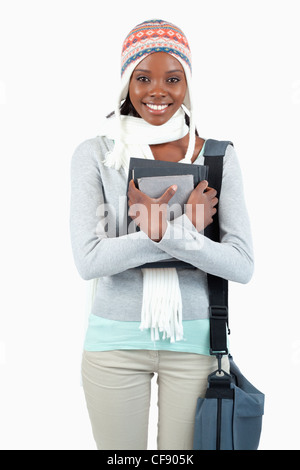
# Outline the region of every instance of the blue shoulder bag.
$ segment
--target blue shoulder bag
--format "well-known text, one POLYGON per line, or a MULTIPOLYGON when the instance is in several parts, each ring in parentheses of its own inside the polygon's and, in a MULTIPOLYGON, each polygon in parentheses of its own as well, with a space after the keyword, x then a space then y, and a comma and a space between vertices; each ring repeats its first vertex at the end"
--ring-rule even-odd
MULTIPOLYGON (((228 352, 227 344, 228 316, 228 281, 224 279, 208 274, 207 276, 209 293, 210 309, 210 354, 216 356, 218 360, 218 369, 208 376, 208 383, 205 398, 198 398, 196 410, 194 434, 194 450, 257 450, 260 439, 264 409, 264 394, 258 390, 244 377, 228 352), (230 374, 221 369, 221 363, 223 355, 228 355, 230 363, 230 374)), ((206 142, 204 154, 206 164, 209 168, 209 186, 216 189, 220 198, 222 180, 223 160, 227 146, 233 144, 228 141, 218 141, 210 139, 206 142)), ((205 229, 205 235, 215 241, 220 241, 218 214, 215 214, 213 223, 205 229)))

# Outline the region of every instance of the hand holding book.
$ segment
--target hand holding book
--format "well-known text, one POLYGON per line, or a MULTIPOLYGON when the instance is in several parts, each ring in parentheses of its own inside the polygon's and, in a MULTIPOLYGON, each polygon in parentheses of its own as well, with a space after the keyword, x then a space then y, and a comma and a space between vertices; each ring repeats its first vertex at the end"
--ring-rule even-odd
MULTIPOLYGON (((177 185, 172 185, 167 188, 163 194, 159 198, 154 198, 146 194, 136 187, 132 179, 129 184, 128 195, 128 200, 129 210, 128 214, 148 237, 157 242, 161 240, 167 228, 168 212, 168 204, 175 194, 177 190, 177 185)), ((204 230, 213 221, 212 217, 216 212, 216 206, 218 202, 216 195, 216 191, 212 188, 208 188, 208 181, 202 180, 191 193, 185 206, 185 213, 198 231, 204 230)))
POLYGON ((199 232, 205 229, 209 225, 213 222, 213 215, 215 215, 218 210, 214 207, 218 204, 218 200, 216 196, 217 192, 215 189, 208 187, 208 183, 206 180, 202 180, 191 193, 187 202, 185 206, 185 213, 195 227, 199 232))
POLYGON ((168 203, 175 193, 177 189, 177 185, 172 185, 158 198, 153 198, 140 191, 135 185, 132 179, 129 184, 128 195, 128 202, 129 210, 128 214, 135 222, 140 229, 148 235, 148 237, 157 242, 161 240, 167 228, 167 221, 168 203))

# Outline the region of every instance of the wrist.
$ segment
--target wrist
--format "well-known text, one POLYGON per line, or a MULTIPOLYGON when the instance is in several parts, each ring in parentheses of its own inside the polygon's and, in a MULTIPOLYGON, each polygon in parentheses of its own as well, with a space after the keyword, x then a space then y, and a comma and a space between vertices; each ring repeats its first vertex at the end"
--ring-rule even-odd
POLYGON ((187 217, 191 223, 195 226, 193 218, 193 205, 191 204, 186 204, 185 206, 185 210, 184 212, 187 217))
POLYGON ((201 231, 205 228, 204 211, 204 205, 202 204, 189 204, 185 205, 185 214, 196 229, 199 233, 201 231))
POLYGON ((167 212, 163 210, 161 210, 152 220, 152 224, 150 224, 150 232, 149 237, 152 241, 159 242, 163 238, 168 227, 167 216, 167 212))

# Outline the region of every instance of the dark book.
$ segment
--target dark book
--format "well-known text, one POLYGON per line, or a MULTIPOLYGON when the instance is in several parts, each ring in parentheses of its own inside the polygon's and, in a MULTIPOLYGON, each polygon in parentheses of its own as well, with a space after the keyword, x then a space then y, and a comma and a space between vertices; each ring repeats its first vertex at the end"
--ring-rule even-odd
MULTIPOLYGON (((149 196, 155 198, 159 197, 173 184, 177 184, 177 191, 168 203, 168 219, 171 220, 178 217, 184 213, 184 206, 187 202, 190 194, 200 181, 208 179, 208 166, 203 165, 178 163, 155 160, 151 160, 135 158, 131 158, 129 166, 127 189, 130 181, 133 179, 136 186, 143 192, 149 196)), ((166 260, 141 266, 141 268, 153 268, 182 267, 195 268, 189 264, 175 259, 166 260)), ((139 229, 128 215, 128 233, 139 229)))

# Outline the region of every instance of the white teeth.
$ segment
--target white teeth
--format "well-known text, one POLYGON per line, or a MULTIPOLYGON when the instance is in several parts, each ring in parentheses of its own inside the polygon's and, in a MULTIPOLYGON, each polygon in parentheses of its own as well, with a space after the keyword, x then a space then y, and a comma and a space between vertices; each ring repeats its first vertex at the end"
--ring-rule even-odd
POLYGON ((169 106, 167 105, 160 105, 146 104, 150 109, 157 110, 158 110, 160 111, 165 109, 169 106))

